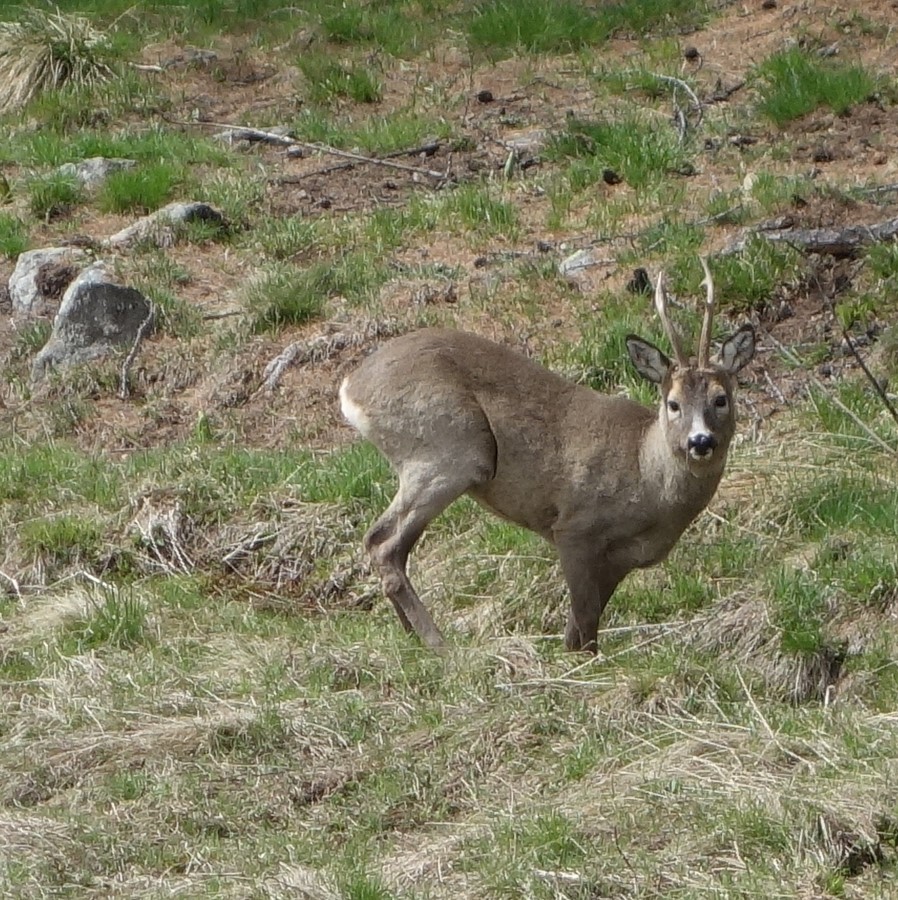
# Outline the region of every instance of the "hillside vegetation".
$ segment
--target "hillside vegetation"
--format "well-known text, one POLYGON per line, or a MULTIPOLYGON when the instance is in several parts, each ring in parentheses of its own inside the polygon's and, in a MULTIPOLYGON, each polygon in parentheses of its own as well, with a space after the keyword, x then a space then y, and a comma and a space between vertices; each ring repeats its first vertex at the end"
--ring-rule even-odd
POLYGON ((27 249, 75 246, 153 301, 157 328, 137 349, 32 381, 30 363, 49 335, 52 313, 22 319, 0 289, 0 891, 8 897, 344 898, 896 898, 898 893, 898 425, 889 411, 898 372, 898 248, 887 238, 898 213, 898 92, 892 4, 878 0, 729 2, 519 0, 326 2, 66 0, 51 8, 3 8, 0 61, 0 286, 27 249), (697 328, 703 253, 717 282, 719 336, 752 320, 760 352, 740 377, 740 427, 721 490, 662 566, 629 576, 605 611, 597 656, 563 652, 567 592, 550 546, 462 500, 436 521, 415 550, 412 576, 452 646, 445 658, 428 653, 403 632, 360 548, 364 530, 389 501, 395 482, 385 462, 340 420, 335 393, 342 377, 385 338, 428 324, 456 325, 514 347, 584 385, 656 402, 627 362, 624 337, 633 331, 666 346, 638 271, 667 272, 683 327, 697 328), (167 242, 111 251, 102 240, 173 200, 204 200, 225 215, 227 228, 179 227, 167 242), (58 168, 96 155, 136 161, 89 190, 58 168), (583 266, 559 269, 578 250, 583 266))

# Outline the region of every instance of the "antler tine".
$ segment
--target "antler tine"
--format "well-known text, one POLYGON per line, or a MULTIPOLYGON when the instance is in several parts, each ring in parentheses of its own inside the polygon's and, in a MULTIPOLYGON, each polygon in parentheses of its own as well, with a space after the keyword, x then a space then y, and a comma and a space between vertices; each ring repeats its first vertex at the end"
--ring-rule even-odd
POLYGON ((655 306, 663 327, 669 339, 678 365, 684 368, 688 366, 689 360, 683 349, 681 338, 675 329, 668 315, 667 300, 667 294, 664 282, 664 271, 658 273, 655 294, 655 306))
POLYGON ((706 288, 706 300, 700 340, 698 350, 698 364, 700 368, 705 368, 709 365, 714 305, 714 288, 712 276, 705 257, 699 257, 705 276, 701 284, 706 288))

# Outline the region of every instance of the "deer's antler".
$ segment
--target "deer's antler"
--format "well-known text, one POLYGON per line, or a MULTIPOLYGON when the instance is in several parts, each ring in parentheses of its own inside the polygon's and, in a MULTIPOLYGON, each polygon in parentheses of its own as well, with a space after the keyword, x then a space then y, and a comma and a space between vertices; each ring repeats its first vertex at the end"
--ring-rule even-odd
POLYGON ((701 284, 706 288, 706 297, 703 321, 697 356, 699 368, 705 368, 709 365, 714 303, 714 288, 712 276, 705 257, 699 257, 705 276, 701 284))
POLYGON ((664 282, 665 278, 664 272, 660 271, 657 280, 655 294, 655 306, 663 327, 671 344, 677 364, 682 368, 688 367, 689 359, 683 349, 682 341, 669 317, 667 303, 668 297, 664 282))

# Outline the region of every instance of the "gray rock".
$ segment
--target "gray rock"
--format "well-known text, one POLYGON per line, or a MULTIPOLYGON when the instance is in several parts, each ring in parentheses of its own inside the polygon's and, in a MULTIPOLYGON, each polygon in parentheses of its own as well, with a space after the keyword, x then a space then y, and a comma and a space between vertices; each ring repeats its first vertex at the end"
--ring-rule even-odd
POLYGON ((76 163, 65 163, 57 169, 60 174, 74 178, 84 187, 89 190, 100 186, 110 175, 120 171, 132 168, 137 164, 135 160, 116 158, 93 157, 76 163))
POLYGON ((570 278, 581 274, 584 270, 596 265, 596 257, 594 251, 589 249, 582 249, 577 251, 560 262, 558 268, 559 274, 564 278, 570 278))
POLYGON ((56 308, 61 292, 54 289, 54 285, 61 285, 62 281, 71 282, 88 256, 81 249, 61 247, 27 251, 20 254, 14 270, 9 279, 8 285, 14 315, 26 318, 49 315, 56 308))
POLYGON ((51 335, 47 343, 34 358, 31 377, 36 381, 45 376, 50 369, 84 362, 103 356, 119 346, 133 344, 152 311, 151 303, 137 290, 118 285, 110 281, 103 264, 94 264, 83 271, 67 289, 54 321, 51 335))
POLYGON ((519 155, 536 155, 543 151, 548 141, 547 133, 541 129, 531 130, 505 139, 503 143, 507 149, 515 151, 519 155))
POLYGON ((102 246, 110 248, 122 248, 138 242, 148 242, 160 247, 170 247, 176 242, 177 226, 192 222, 204 222, 212 224, 223 230, 226 226, 224 216, 208 204, 201 202, 174 202, 143 218, 103 241, 102 246))

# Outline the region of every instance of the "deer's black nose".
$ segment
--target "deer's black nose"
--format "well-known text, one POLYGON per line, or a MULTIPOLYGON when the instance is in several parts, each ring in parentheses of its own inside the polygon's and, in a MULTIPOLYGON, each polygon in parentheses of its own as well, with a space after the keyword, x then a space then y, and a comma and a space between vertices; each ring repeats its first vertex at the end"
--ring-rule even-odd
POLYGON ((703 456, 716 448, 717 444, 716 438, 710 434, 703 433, 691 436, 688 441, 688 449, 695 452, 698 456, 703 456))

